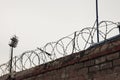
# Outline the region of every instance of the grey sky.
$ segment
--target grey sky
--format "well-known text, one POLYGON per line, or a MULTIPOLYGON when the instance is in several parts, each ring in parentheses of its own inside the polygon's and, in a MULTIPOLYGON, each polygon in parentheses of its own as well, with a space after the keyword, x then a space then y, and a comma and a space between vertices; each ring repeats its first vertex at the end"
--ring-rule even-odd
MULTIPOLYGON (((41 47, 48 42, 55 41, 77 30, 79 30, 85 27, 92 26, 95 20, 95 0, 0 0, 0 64, 5 62, 8 61, 10 52, 9 53, 10 50, 8 44, 10 40, 10 37, 15 34, 16 35, 19 37, 19 42, 18 46, 15 50, 15 51, 14 55, 18 55, 27 50, 31 50, 36 48, 37 47, 41 47)), ((99 0, 99 19, 100 21, 105 20, 109 20, 117 22, 120 21, 120 13, 119 6, 120 0, 99 0)))

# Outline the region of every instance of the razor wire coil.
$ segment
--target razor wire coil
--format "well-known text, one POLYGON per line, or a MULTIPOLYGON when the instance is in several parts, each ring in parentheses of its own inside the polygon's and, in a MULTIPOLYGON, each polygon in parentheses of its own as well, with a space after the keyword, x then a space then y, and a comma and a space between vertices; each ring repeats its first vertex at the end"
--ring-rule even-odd
MULTIPOLYGON (((39 47, 34 50, 27 51, 23 53, 19 56, 15 56, 13 59, 13 66, 12 64, 13 70, 11 71, 16 72, 28 69, 32 67, 34 67, 38 65, 46 63, 50 61, 52 61, 58 58, 68 55, 72 53, 75 53, 86 49, 96 43, 97 43, 96 34, 98 33, 96 32, 97 30, 95 26, 96 26, 96 20, 94 24, 92 27, 87 27, 79 31, 75 31, 75 32, 67 36, 62 38, 55 42, 50 42, 48 43, 44 46, 40 48, 41 47, 39 47)), ((101 21, 99 24, 99 35, 100 41, 103 41, 109 38, 119 34, 119 31, 117 26, 120 24, 117 22, 115 23, 111 21, 101 21)), ((9 73, 9 63, 10 61, 7 62, 7 63, 0 65, 0 74, 1 76, 9 73)))

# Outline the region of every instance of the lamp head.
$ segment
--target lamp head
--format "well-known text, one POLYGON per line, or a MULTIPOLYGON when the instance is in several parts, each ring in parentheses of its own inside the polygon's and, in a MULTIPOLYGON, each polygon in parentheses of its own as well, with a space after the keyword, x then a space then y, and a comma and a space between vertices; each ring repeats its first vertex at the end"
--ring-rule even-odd
POLYGON ((11 39, 11 41, 9 45, 11 47, 15 48, 16 47, 18 43, 18 39, 16 35, 14 35, 11 39))

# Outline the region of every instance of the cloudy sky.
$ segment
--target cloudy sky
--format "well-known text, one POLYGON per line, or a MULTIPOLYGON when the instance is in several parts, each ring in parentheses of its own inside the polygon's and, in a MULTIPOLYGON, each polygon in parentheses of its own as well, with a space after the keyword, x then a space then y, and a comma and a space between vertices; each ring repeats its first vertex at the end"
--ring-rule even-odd
MULTIPOLYGON (((89 27, 92 26, 95 21, 95 0, 0 0, 0 64, 1 64, 8 61, 10 53, 10 49, 8 45, 10 39, 13 35, 17 35, 19 40, 18 46, 14 51, 14 55, 19 55, 23 53, 24 51, 36 49, 36 47, 41 47, 48 42, 56 41, 57 40, 75 31, 80 30, 85 27, 89 27)), ((99 19, 100 21, 104 20, 108 20, 116 22, 120 21, 120 10, 119 8, 120 0, 98 0, 99 2, 99 19)))

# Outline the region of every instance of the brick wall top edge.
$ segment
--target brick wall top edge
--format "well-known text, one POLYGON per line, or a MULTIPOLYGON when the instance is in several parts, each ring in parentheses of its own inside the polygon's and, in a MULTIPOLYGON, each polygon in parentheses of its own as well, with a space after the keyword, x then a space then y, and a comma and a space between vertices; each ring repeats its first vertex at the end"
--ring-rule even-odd
POLYGON ((54 70, 67 66, 74 64, 78 62, 81 62, 86 61, 91 59, 96 58, 100 56, 106 55, 116 51, 120 50, 120 36, 119 36, 115 38, 110 40, 107 42, 106 41, 101 44, 97 44, 96 46, 88 48, 87 50, 84 50, 77 53, 74 53, 70 55, 63 57, 47 63, 46 64, 42 64, 33 68, 23 71, 16 73, 15 77, 17 80, 21 80, 29 77, 34 76, 50 71, 54 70), (111 45, 114 44, 114 46, 111 45))

